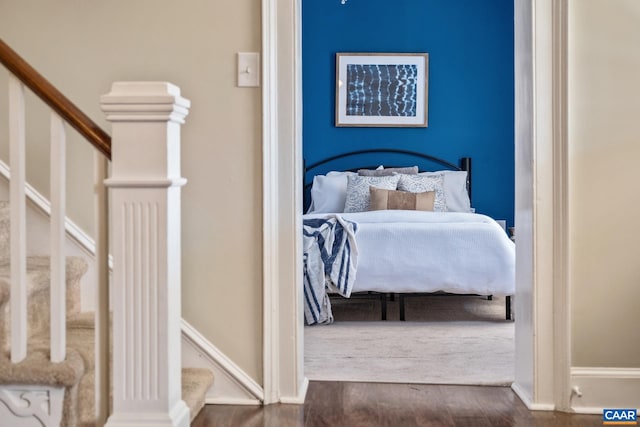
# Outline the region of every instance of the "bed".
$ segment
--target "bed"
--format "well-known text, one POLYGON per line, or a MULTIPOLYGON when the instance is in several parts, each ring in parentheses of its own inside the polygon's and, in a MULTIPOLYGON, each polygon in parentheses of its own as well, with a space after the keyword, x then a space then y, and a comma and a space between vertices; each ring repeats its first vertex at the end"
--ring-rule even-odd
MULTIPOLYGON (((305 188, 308 192, 306 213, 303 217, 304 225, 317 224, 340 227, 340 237, 353 253, 353 262, 349 287, 344 282, 337 287, 330 283, 325 287, 330 291, 348 297, 361 294, 378 296, 382 303, 382 318, 386 319, 386 299, 395 296, 399 297, 400 319, 404 320, 404 298, 418 294, 454 294, 496 296, 506 297, 505 317, 511 320, 511 298, 515 290, 515 247, 501 226, 492 218, 474 212, 471 206, 471 158, 460 158, 460 166, 426 154, 396 149, 376 149, 349 152, 314 163, 305 168, 305 188), (382 165, 350 167, 344 165, 362 161, 373 156, 377 159, 385 159, 382 165), (395 164, 410 166, 387 166, 395 164)), ((335 268, 335 276, 350 271, 342 265, 335 268)), ((332 238, 326 252, 339 245, 332 238)), ((333 320, 314 322, 307 318, 307 323, 329 323, 333 320)), ((305 251, 305 269, 309 257, 305 251)), ((330 277, 328 269, 322 276, 330 277)), ((338 259, 345 260, 344 253, 338 259)))

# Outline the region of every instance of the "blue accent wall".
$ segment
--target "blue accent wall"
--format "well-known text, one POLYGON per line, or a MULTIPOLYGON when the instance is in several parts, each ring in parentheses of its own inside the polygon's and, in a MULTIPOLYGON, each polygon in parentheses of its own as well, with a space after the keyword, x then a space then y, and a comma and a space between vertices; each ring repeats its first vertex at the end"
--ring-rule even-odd
MULTIPOLYGON (((342 152, 371 148, 396 148, 424 152, 457 164, 460 157, 472 156, 473 184, 472 204, 478 212, 513 223, 514 201, 514 89, 513 0, 348 0, 344 6, 339 0, 302 0, 303 120, 303 155, 308 164, 342 152), (429 52, 428 111, 428 128, 379 128, 335 127, 335 56, 336 52, 429 52)), ((389 164, 388 159, 378 158, 372 164, 389 164)))

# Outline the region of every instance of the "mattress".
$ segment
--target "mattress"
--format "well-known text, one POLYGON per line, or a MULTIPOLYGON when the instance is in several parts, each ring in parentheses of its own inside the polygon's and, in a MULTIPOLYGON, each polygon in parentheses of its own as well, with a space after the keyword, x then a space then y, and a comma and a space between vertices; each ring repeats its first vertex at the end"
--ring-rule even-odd
MULTIPOLYGON (((515 294, 515 245, 508 237, 500 225, 488 216, 472 213, 405 211, 384 210, 378 211, 333 214, 357 224, 356 240, 358 256, 353 292, 373 291, 394 293, 447 292, 451 293, 505 296, 515 294)), ((328 214, 308 214, 304 218, 324 217, 328 214)))

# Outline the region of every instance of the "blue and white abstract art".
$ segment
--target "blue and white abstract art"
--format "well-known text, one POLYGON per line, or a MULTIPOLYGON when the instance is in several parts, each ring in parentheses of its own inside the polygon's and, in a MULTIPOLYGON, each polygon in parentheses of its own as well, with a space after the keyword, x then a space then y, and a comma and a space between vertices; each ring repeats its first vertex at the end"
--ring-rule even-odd
POLYGON ((397 65, 389 64, 348 64, 347 69, 346 112, 347 116, 395 116, 416 117, 417 86, 417 66, 410 64, 397 65))
POLYGON ((336 126, 368 126, 389 127, 400 126, 427 127, 427 106, 428 54, 380 54, 338 53, 336 57, 337 72, 336 77, 336 126))

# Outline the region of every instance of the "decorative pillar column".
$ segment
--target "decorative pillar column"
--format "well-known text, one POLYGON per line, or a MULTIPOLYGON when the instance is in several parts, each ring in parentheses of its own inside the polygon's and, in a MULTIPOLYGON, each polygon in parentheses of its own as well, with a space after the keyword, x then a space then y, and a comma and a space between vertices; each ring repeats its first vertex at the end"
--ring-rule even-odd
POLYGON ((188 426, 190 419, 189 409, 181 398, 181 210, 180 191, 186 180, 180 176, 180 128, 188 112, 190 101, 181 97, 179 88, 166 82, 117 82, 112 85, 111 92, 101 97, 101 106, 112 126, 112 158, 111 177, 104 182, 110 190, 110 216, 112 235, 111 249, 114 263, 112 285, 113 324, 112 413, 107 422, 107 427, 152 426, 188 426))

